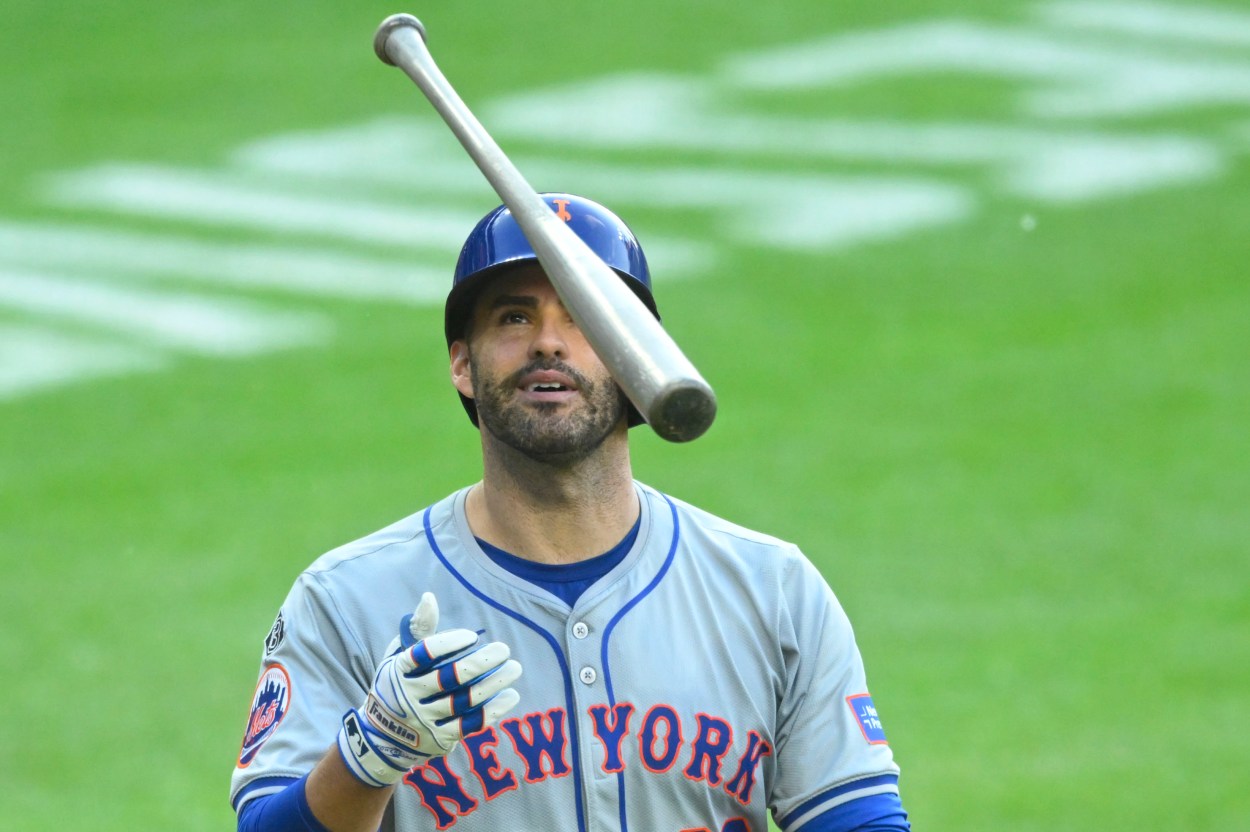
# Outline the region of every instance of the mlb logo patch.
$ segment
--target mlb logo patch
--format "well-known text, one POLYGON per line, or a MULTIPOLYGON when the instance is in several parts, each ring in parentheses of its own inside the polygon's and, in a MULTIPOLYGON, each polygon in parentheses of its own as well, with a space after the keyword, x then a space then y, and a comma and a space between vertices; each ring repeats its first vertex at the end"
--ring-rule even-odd
POLYGON ((847 697, 846 700, 867 742, 871 744, 888 744, 882 723, 870 695, 865 693, 847 697))
POLYGON ((289 709, 291 689, 289 676, 281 665, 275 664, 266 668, 257 684, 238 762, 240 768, 246 767, 255 757, 265 742, 275 731, 289 709))

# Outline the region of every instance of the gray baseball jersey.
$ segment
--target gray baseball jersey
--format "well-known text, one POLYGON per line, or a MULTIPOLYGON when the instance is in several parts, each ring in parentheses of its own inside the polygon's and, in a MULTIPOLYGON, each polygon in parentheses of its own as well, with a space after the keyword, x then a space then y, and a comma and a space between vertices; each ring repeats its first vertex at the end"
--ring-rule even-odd
POLYGON ((496 725, 465 739, 451 755, 410 771, 397 788, 386 826, 395 830, 613 830, 643 832, 766 832, 769 808, 783 829, 796 828, 822 812, 860 797, 897 792, 897 769, 867 689, 862 662, 848 620, 820 574, 795 546, 737 526, 639 484, 641 519, 637 540, 622 562, 585 592, 573 607, 494 563, 476 543, 465 516, 466 488, 413 516, 320 558, 297 579, 265 644, 261 673, 230 793, 234 805, 280 790, 312 769, 334 742, 343 712, 363 702, 378 662, 425 590, 436 593, 441 612, 439 628, 485 629, 485 639, 504 641, 524 667, 518 706, 496 725))

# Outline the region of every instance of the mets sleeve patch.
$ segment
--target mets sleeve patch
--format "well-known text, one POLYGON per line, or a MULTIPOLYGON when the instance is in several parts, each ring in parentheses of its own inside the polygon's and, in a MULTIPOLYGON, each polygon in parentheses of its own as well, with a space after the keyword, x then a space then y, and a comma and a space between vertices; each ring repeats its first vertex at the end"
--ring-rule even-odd
POLYGON ((263 745, 275 731, 289 709, 291 693, 291 683, 286 671, 280 664, 273 664, 266 668, 259 679, 254 695, 237 766, 243 768, 250 764, 263 745))

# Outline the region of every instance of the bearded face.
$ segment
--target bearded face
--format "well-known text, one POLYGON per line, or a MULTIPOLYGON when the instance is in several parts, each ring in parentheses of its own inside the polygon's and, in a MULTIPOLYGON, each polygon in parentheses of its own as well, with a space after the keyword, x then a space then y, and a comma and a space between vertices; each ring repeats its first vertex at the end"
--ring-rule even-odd
POLYGON ((540 267, 530 264, 498 277, 479 295, 466 339, 452 344, 452 377, 459 391, 474 398, 480 427, 502 443, 534 459, 550 461, 580 459, 595 450, 625 421, 628 402, 569 314, 540 267))
POLYGON ((474 368, 473 389, 481 427, 509 446, 534 459, 583 457, 601 445, 623 419, 626 411, 624 396, 606 371, 594 380, 558 358, 536 358, 523 367, 501 377, 493 375, 471 348, 470 353, 474 368))

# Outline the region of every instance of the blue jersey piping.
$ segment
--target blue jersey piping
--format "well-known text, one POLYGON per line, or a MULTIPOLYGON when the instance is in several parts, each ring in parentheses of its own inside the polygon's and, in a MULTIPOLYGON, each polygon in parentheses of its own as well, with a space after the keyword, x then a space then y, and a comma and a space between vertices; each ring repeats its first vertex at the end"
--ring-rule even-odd
POLYGON ((491 598, 474 586, 454 568, 441 550, 435 538, 430 520, 433 505, 424 511, 423 525, 432 550, 444 567, 472 594, 485 603, 530 628, 546 640, 553 650, 558 661, 564 680, 566 707, 571 717, 568 721, 572 750, 574 783, 577 794, 577 820, 579 832, 587 832, 584 803, 585 798, 582 781, 577 723, 572 686, 572 678, 562 648, 554 636, 535 622, 491 598))
MULTIPOLYGON (((601 662, 603 669, 609 709, 614 708, 616 703, 608 658, 609 639, 615 627, 628 612, 657 586, 665 576, 674 559, 680 536, 680 524, 675 504, 665 496, 661 495, 669 505, 672 516, 673 534, 669 550, 662 566, 655 576, 640 593, 626 603, 610 620, 605 628, 601 650, 601 662)), ((616 773, 618 784, 618 797, 621 832, 628 832, 624 771, 616 773)))

